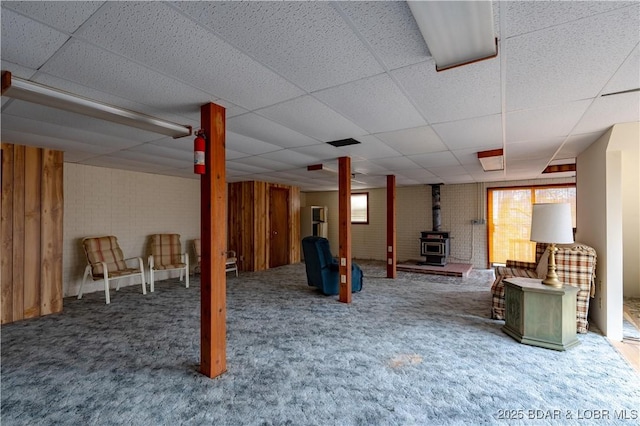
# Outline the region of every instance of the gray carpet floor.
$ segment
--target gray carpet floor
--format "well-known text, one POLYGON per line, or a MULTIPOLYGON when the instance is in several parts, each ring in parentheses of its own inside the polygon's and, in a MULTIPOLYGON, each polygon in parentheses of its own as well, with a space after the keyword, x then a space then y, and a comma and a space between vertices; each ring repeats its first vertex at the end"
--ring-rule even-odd
POLYGON ((467 279, 399 272, 397 280, 384 279, 384 263, 366 262, 362 265, 365 276, 363 292, 354 294, 352 304, 346 305, 307 286, 303 263, 227 278, 227 373, 213 380, 199 374, 199 281, 196 276, 188 290, 172 279, 156 283, 156 293, 141 295, 139 285, 112 292, 112 304, 104 305, 104 293, 87 294, 82 300, 64 299, 64 313, 1 326, 1 425, 177 425, 368 425, 533 424, 639 424, 640 378, 603 336, 593 331, 579 337, 581 344, 564 353, 520 344, 501 331, 503 322, 489 319, 491 271, 474 271, 467 279))

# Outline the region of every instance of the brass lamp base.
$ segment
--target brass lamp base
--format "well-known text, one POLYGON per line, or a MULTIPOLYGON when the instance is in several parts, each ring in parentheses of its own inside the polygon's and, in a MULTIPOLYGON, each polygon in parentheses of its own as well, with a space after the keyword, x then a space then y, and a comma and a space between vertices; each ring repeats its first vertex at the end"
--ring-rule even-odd
POLYGON ((555 243, 551 243, 548 248, 549 252, 548 265, 548 270, 546 278, 541 283, 547 285, 554 287, 559 288, 563 286, 562 282, 559 281, 558 276, 556 272, 555 253, 557 250, 555 243))

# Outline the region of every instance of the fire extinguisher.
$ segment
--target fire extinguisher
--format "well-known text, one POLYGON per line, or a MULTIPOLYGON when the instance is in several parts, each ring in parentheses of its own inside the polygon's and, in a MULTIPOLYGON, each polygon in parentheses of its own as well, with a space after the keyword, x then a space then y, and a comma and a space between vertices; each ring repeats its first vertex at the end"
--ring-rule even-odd
POLYGON ((194 173, 202 175, 206 173, 205 159, 205 155, 206 137, 203 129, 196 132, 196 137, 194 141, 194 173))

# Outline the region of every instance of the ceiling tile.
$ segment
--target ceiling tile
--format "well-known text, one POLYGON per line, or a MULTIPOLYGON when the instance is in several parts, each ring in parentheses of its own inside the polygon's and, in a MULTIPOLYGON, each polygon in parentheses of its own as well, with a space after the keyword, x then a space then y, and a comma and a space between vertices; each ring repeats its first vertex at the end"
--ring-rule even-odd
POLYGON ((7 61, 15 64, 34 69, 38 69, 67 41, 68 36, 39 23, 24 17, 3 7, 1 17, 1 48, 3 61, 7 61))
POLYGON ((401 172, 405 170, 420 168, 420 166, 413 161, 407 157, 400 156, 398 157, 392 157, 376 159, 372 159, 371 162, 387 169, 391 172, 401 172))
POLYGON ((393 69, 424 61, 431 56, 423 37, 406 2, 393 1, 369 2, 354 2, 335 2, 336 5, 352 23, 378 57, 385 64, 388 69, 393 69), (396 30, 401 27, 403 31, 396 30))
MULTIPOLYGON (((79 30, 78 35, 102 47, 175 77, 217 97, 230 101, 243 108, 252 109, 299 96, 303 92, 270 70, 218 38, 210 32, 161 2, 109 2, 79 30), (157 25, 161 21, 168 25, 157 25)), ((193 3, 200 8, 205 7, 205 2, 193 3)))
POLYGON ((612 124, 625 122, 640 121, 640 92, 628 93, 597 98, 589 108, 580 121, 574 130, 574 134, 592 133, 607 130, 612 124))
POLYGON ((164 158, 181 161, 182 163, 186 163, 185 167, 193 163, 194 159, 193 150, 193 143, 189 144, 190 148, 188 151, 161 146, 154 143, 146 143, 148 144, 139 145, 128 149, 128 152, 138 152, 164 158))
POLYGON ((244 163, 246 160, 253 157, 248 157, 244 158, 235 160, 227 161, 226 165, 228 170, 232 170, 234 172, 242 172, 246 174, 251 173, 266 173, 270 172, 270 169, 249 164, 244 163))
POLYGON ((633 5, 634 2, 606 1, 534 1, 510 1, 499 3, 505 16, 505 38, 536 31, 597 15, 616 9, 633 5))
POLYGON ((472 176, 468 174, 463 174, 459 175, 452 175, 444 177, 442 177, 442 180, 444 184, 460 184, 467 183, 475 181, 474 180, 472 176))
POLYGON ((554 158, 556 159, 575 158, 601 137, 603 136, 606 131, 602 131, 598 132, 573 135, 567 138, 563 146, 554 158))
MULTIPOLYGON (((380 165, 374 163, 368 160, 353 160, 352 163, 352 170, 355 172, 371 175, 382 175, 391 174, 386 168, 380 165)), ((417 165, 410 168, 409 170, 416 169, 417 165)))
POLYGON ((502 144, 502 119, 500 114, 487 116, 468 119, 445 123, 436 124, 432 126, 446 146, 451 150, 458 150, 480 146, 502 144))
POLYGON ((356 137, 368 133, 312 96, 304 96, 257 111, 258 114, 284 125, 300 133, 315 139, 325 142, 352 137, 356 137))
POLYGON ((152 163, 145 161, 140 161, 133 159, 110 156, 100 156, 84 161, 82 164, 124 170, 128 170, 145 173, 151 173, 162 174, 163 170, 170 169, 167 167, 159 167, 152 163))
POLYGON ((429 170, 432 174, 442 178, 455 176, 468 175, 467 170, 463 166, 457 165, 450 165, 452 166, 440 167, 442 166, 436 167, 430 167, 429 170))
POLYGON ((375 136, 400 153, 406 155, 443 151, 447 149, 438 136, 429 125, 415 128, 400 130, 392 132, 380 133, 376 134, 375 136))
POLYGON ((328 2, 244 2, 240 3, 216 2, 175 2, 176 6, 184 10, 195 19, 205 24, 218 35, 259 62, 266 65, 297 85, 310 92, 344 83, 380 73, 383 69, 365 47, 361 41, 332 5, 328 2))
POLYGON ((390 147, 374 136, 369 135, 367 136, 361 136, 356 139, 362 143, 358 144, 341 147, 338 149, 345 155, 358 158, 371 160, 376 158, 391 157, 399 156, 399 152, 390 147))
POLYGON ((288 128, 282 125, 253 113, 243 115, 234 117, 227 120, 227 128, 236 133, 251 137, 284 148, 290 148, 316 144, 318 141, 288 128))
POLYGON ((113 54, 85 43, 72 40, 42 68, 43 71, 88 87, 126 99, 137 101, 144 100, 144 103, 160 111, 200 113, 200 105, 211 101, 211 97, 194 88, 113 54))
POLYGON ((460 165, 460 164, 454 155, 449 151, 445 151, 441 152, 424 154, 412 155, 408 157, 410 159, 421 167, 428 168, 450 166, 456 166, 460 165))
POLYGON ((625 61, 623 65, 619 68, 611 80, 607 84, 602 93, 605 94, 640 88, 640 45, 636 45, 635 48, 625 61))
POLYGON ((5 121, 3 118, 2 129, 2 142, 45 148, 67 152, 72 152, 77 155, 82 156, 87 156, 92 157, 101 154, 106 154, 114 150, 106 146, 86 144, 82 142, 73 141, 66 138, 59 138, 48 136, 44 139, 42 135, 31 133, 28 128, 18 125, 13 128, 5 127, 5 121))
POLYGON ((226 135, 226 147, 237 152, 256 155, 274 151, 278 151, 282 149, 280 146, 275 145, 240 134, 227 130, 226 135))
POLYGON ((515 143, 507 143, 505 150, 505 160, 508 165, 511 161, 518 160, 545 159, 546 161, 550 161, 563 142, 565 138, 547 138, 539 140, 531 140, 527 142, 515 143))
POLYGON ((261 158, 263 158, 286 163, 289 165, 288 169, 295 167, 305 167, 312 164, 316 164, 323 161, 317 157, 312 156, 308 155, 288 149, 284 150, 276 151, 260 155, 261 158))
POLYGON ((3 6, 8 8, 53 27, 60 31, 72 33, 78 29, 78 27, 100 8, 104 2, 98 1, 4 1, 3 6))
POLYGON ((29 80, 37 71, 34 69, 16 64, 8 61, 2 60, 1 63, 1 69, 4 71, 8 71, 12 73, 12 75, 18 77, 29 80))
POLYGON ((507 144, 517 142, 541 140, 560 137, 568 135, 583 115, 591 103, 591 100, 584 100, 575 102, 547 107, 508 113, 506 120, 506 134, 507 144))
POLYGON ((500 113, 501 105, 500 59, 494 58, 439 72, 435 68, 435 63, 431 61, 394 71, 391 74, 404 88, 427 119, 431 124, 500 113))
POLYGON ((226 148, 225 151, 225 156, 226 160, 232 160, 249 156, 251 155, 244 153, 232 150, 233 149, 226 148))
POLYGON ((141 152, 132 150, 122 150, 110 154, 110 157, 115 158, 119 158, 131 161, 132 160, 149 165, 146 170, 156 170, 166 168, 183 168, 193 165, 193 158, 181 159, 172 158, 162 155, 156 155, 145 152, 141 152))
POLYGON ((508 111, 595 97, 603 88, 638 42, 638 12, 640 4, 636 6, 628 7, 610 12, 508 39, 503 44, 507 60, 506 98, 508 111))
POLYGON ((372 133, 384 132, 407 128, 422 126, 427 124, 417 111, 388 75, 384 74, 314 93, 313 95, 335 110, 347 117, 364 129, 372 133))
POLYGON ((532 159, 518 160, 508 161, 505 166, 508 172, 516 174, 520 178, 536 178, 546 167, 548 163, 548 159, 541 158, 543 159, 532 159))
POLYGON ((265 170, 274 171, 278 171, 287 170, 292 168, 292 166, 283 162, 274 160, 260 156, 253 156, 232 160, 236 166, 239 164, 258 167, 265 170))
POLYGON ((433 178, 438 177, 426 169, 419 168, 421 169, 416 169, 406 170, 398 172, 398 175, 418 181, 422 181, 433 178))
POLYGON ((316 158, 322 162, 326 160, 334 160, 339 157, 344 155, 344 151, 332 146, 325 143, 318 143, 318 144, 295 148, 293 148, 290 150, 296 152, 316 158))

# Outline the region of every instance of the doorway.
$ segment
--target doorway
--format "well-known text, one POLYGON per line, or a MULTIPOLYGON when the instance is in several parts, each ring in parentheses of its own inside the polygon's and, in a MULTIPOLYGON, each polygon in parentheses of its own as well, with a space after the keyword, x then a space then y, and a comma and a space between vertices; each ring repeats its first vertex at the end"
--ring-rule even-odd
POLYGON ((270 237, 269 246, 269 268, 276 267, 289 264, 290 245, 289 212, 289 190, 282 188, 274 188, 272 187, 269 192, 269 223, 270 237))

